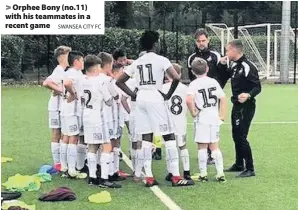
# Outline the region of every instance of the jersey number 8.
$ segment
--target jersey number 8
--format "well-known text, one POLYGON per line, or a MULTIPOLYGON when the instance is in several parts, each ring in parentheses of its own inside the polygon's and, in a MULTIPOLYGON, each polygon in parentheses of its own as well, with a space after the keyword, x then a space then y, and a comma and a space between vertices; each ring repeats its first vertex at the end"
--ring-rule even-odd
POLYGON ((177 115, 181 114, 182 110, 182 98, 180 96, 176 95, 172 96, 171 100, 171 104, 172 104, 170 108, 171 112, 175 115, 177 115))

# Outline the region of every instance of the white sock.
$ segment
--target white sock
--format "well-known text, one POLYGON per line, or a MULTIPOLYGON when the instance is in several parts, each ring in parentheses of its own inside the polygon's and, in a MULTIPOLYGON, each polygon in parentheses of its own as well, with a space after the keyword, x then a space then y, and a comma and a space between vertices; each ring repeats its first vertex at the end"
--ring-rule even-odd
POLYGON ((199 172, 204 175, 207 174, 207 149, 199 149, 198 152, 198 158, 199 172))
POLYGON ((212 151, 211 155, 215 162, 216 169, 217 171, 217 175, 220 176, 224 174, 223 169, 223 158, 222 153, 219 149, 215 149, 217 150, 212 151))
POLYGON ((108 178, 110 166, 111 165, 110 160, 111 159, 110 156, 111 156, 110 153, 108 153, 102 152, 101 155, 101 159, 100 157, 101 163, 101 178, 107 180, 108 178))
POLYGON ((180 151, 180 156, 182 161, 183 169, 184 171, 188 171, 190 170, 190 166, 189 155, 188 149, 184 149, 180 151))
POLYGON ((51 142, 51 148, 52 156, 54 164, 60 163, 60 143, 55 142, 51 142))
POLYGON ((97 166, 96 168, 97 162, 97 154, 88 152, 87 155, 88 163, 89 173, 89 177, 93 178, 97 178, 96 174, 97 166))
POLYGON ((115 147, 113 148, 114 156, 114 173, 117 173, 119 170, 120 159, 119 156, 120 152, 119 148, 115 147))
POLYGON ((83 168, 85 164, 86 154, 86 145, 82 144, 78 144, 77 147, 77 169, 79 170, 83 168))
POLYGON ((145 171, 146 177, 153 177, 152 170, 152 143, 147 141, 142 141, 142 149, 144 158, 144 162, 143 163, 145 171))
POLYGON ((114 152, 110 152, 109 155, 110 155, 109 159, 110 157, 109 168, 108 174, 111 176, 114 174, 114 152))
POLYGON ((166 150, 166 165, 168 174, 169 173, 173 173, 171 171, 171 166, 170 168, 171 164, 171 163, 168 152, 166 150))
POLYGON ((101 153, 99 149, 97 152, 97 164, 100 165, 101 163, 101 153))
POLYGON ((165 141, 165 147, 166 151, 167 163, 169 164, 168 168, 169 166, 170 174, 171 172, 173 176, 180 176, 179 169, 179 158, 178 151, 176 145, 176 141, 174 140, 168 140, 170 141, 165 141))
POLYGON ((74 173, 76 172, 76 168, 74 167, 76 167, 77 155, 77 145, 73 144, 69 144, 67 150, 67 159, 68 169, 69 173, 74 173))
POLYGON ((136 149, 136 159, 135 174, 136 177, 141 177, 142 169, 144 165, 144 153, 142 149, 138 149, 137 151, 136 149))
POLYGON ((131 152, 131 159, 132 163, 133 171, 135 171, 136 165, 136 150, 132 149, 131 152))
POLYGON ((67 170, 68 166, 67 165, 67 154, 68 144, 62 143, 61 141, 60 146, 60 155, 61 169, 63 170, 67 170))

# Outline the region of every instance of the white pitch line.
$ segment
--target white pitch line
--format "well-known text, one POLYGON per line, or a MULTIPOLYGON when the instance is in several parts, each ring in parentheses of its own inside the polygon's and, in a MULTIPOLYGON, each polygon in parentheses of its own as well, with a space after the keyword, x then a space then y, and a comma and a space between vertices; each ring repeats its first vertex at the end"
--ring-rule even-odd
MULTIPOLYGON (((267 122, 253 122, 250 124, 298 124, 298 121, 269 121, 267 122)), ((224 123, 224 125, 231 125, 231 123, 224 123)), ((187 123, 189 125, 193 125, 193 123, 189 123, 191 122, 187 123)))
MULTIPOLYGON (((166 207, 171 210, 182 210, 182 208, 180 207, 168 196, 157 186, 152 186, 154 187, 150 187, 151 191, 157 196, 166 207)), ((122 158, 123 160, 131 170, 133 170, 132 163, 127 156, 123 153, 123 157, 122 158)), ((145 180, 142 181, 145 183, 145 180)), ((143 172, 142 175, 144 176, 143 172)))

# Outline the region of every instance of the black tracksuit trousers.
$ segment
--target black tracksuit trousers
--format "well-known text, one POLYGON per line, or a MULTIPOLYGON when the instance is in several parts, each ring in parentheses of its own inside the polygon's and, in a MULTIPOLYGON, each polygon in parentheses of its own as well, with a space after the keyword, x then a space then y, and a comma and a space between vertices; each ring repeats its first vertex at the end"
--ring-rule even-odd
POLYGON ((251 148, 247 138, 252 119, 253 119, 255 113, 256 105, 254 101, 249 101, 243 104, 241 104, 235 103, 233 106, 231 119, 232 125, 232 131, 233 139, 235 144, 236 160, 235 164, 240 167, 244 167, 244 163, 247 170, 254 170, 253 160, 251 148))

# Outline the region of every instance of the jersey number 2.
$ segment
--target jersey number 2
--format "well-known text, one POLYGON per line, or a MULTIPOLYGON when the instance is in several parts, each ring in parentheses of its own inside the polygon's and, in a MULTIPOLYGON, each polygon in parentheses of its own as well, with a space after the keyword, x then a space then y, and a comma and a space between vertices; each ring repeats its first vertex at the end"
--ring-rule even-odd
POLYGON ((144 74, 144 70, 143 65, 138 65, 137 67, 139 71, 140 77, 140 85, 155 85, 156 83, 157 82, 153 80, 152 65, 153 64, 146 64, 145 66, 148 70, 148 80, 145 81, 144 74))
POLYGON ((91 105, 89 105, 89 103, 91 99, 92 95, 91 96, 91 91, 89 90, 84 90, 84 94, 85 92, 88 96, 88 98, 86 102, 86 108, 93 109, 93 106, 91 105))
POLYGON ((207 98, 207 94, 205 89, 201 89, 197 91, 202 94, 204 102, 203 108, 211 107, 212 106, 216 106, 216 105, 218 101, 218 100, 217 96, 212 93, 214 91, 216 91, 216 87, 210 87, 212 88, 208 88, 208 96, 207 98), (209 103, 210 98, 211 99, 214 99, 215 102, 213 103, 209 103))

